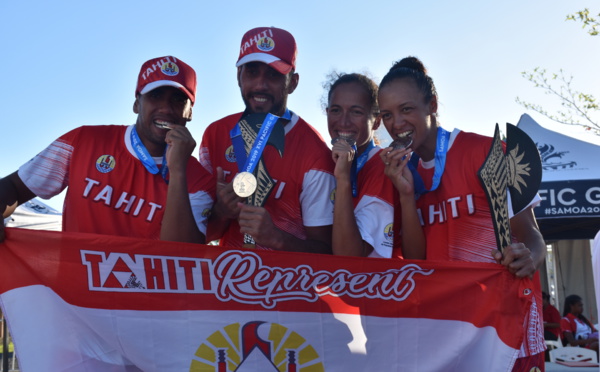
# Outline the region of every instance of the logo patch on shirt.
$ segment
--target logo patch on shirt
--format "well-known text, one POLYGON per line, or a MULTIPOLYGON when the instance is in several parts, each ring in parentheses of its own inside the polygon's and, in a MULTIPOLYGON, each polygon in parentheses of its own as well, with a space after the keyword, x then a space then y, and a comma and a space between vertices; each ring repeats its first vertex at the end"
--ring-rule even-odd
POLYGON ((225 153, 225 157, 228 162, 236 162, 235 151, 234 153, 233 145, 228 147, 225 153))
POLYGON ((111 155, 102 155, 97 159, 96 163, 96 167, 99 172, 103 173, 107 173, 111 171, 115 168, 116 164, 116 162, 115 158, 111 155))
POLYGON ((334 204, 335 204, 335 198, 336 192, 336 188, 334 188, 331 192, 329 198, 331 203, 334 204))
POLYGON ((393 230, 393 223, 391 223, 387 225, 386 226, 384 229, 384 236, 387 241, 392 242, 393 242, 394 233, 393 230))

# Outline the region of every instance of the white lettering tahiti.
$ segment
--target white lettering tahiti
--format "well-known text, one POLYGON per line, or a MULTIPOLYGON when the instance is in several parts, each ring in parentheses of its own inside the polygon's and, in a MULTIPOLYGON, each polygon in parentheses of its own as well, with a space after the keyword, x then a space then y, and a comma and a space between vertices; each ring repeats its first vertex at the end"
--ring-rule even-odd
POLYGON ((172 63, 176 63, 177 59, 176 58, 167 56, 167 57, 162 58, 146 69, 147 70, 142 73, 142 77, 145 81, 147 79, 149 75, 156 71, 157 69, 160 70, 164 63, 170 62, 172 63))
MULTIPOLYGON (((152 202, 146 202, 143 198, 139 198, 135 195, 129 196, 127 192, 123 191, 114 206, 115 209, 120 209, 125 206, 122 210, 125 213, 130 213, 131 208, 135 205, 135 206, 132 216, 139 216, 143 207, 149 207, 146 217, 146 221, 151 222, 153 219, 157 210, 162 209, 162 205, 152 202), (137 204, 135 204, 136 199, 138 199, 137 204)), ((91 197, 96 202, 102 202, 107 206, 112 207, 113 189, 110 185, 106 185, 99 190, 99 191, 92 195, 92 191, 97 191, 97 186, 100 187, 100 182, 89 178, 84 179, 87 183, 82 196, 85 198, 91 197)))
POLYGON ((252 37, 243 44, 240 49, 241 54, 243 54, 247 48, 251 47, 254 44, 258 44, 258 41, 263 38, 269 36, 269 37, 273 37, 273 32, 269 29, 259 32, 259 33, 252 37))
MULTIPOLYGON (((427 212, 428 217, 426 223, 430 225, 437 223, 443 223, 450 218, 455 219, 460 217, 460 211, 466 209, 467 215, 472 215, 475 211, 473 196, 472 194, 468 194, 464 198, 460 196, 450 198, 443 202, 439 202, 435 204, 431 204, 425 207, 427 212), (450 215, 448 215, 448 210, 449 208, 450 215)), ((422 225, 425 225, 422 215, 422 209, 417 210, 422 225)))

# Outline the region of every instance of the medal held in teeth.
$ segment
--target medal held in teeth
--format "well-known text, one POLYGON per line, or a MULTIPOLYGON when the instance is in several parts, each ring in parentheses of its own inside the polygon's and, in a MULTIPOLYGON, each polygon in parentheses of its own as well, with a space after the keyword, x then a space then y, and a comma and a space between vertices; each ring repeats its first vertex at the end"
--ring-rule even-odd
POLYGON ((354 146, 356 142, 355 138, 353 136, 341 135, 338 137, 334 138, 331 140, 331 144, 333 145, 337 142, 341 140, 345 141, 350 146, 354 146))
POLYGON ((413 141, 411 137, 409 136, 405 136, 403 137, 399 137, 393 141, 390 145, 395 150, 400 150, 405 149, 411 146, 413 141))
POLYGON ((156 122, 156 126, 162 129, 168 130, 172 129, 172 128, 169 124, 161 122, 156 122))
POLYGON ((235 177, 233 181, 233 187, 234 191, 238 196, 243 197, 248 197, 252 195, 256 190, 257 186, 257 182, 256 178, 252 173, 248 172, 239 172, 235 177))

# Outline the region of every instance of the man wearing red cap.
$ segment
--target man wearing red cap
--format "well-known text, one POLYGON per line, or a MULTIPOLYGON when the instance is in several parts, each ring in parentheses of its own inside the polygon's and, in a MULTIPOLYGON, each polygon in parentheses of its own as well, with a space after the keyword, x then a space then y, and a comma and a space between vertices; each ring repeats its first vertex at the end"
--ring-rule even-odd
MULTIPOLYGON (((231 247, 253 246, 266 249, 327 253, 331 253, 331 229, 333 213, 333 204, 330 197, 335 185, 330 151, 318 132, 297 115, 287 109, 287 97, 298 87, 299 75, 295 72, 296 52, 296 43, 293 36, 287 31, 272 27, 260 27, 248 31, 242 38, 239 57, 236 65, 238 83, 245 106, 245 112, 228 116, 211 124, 204 133, 200 150, 200 162, 215 178, 217 194, 210 219, 207 240, 219 239, 220 245, 231 247), (261 113, 274 115, 280 118, 275 125, 284 125, 279 128, 283 138, 280 142, 273 140, 274 145, 263 146, 259 167, 264 165, 262 173, 268 173, 272 189, 259 205, 246 203, 246 198, 236 195, 232 182, 237 174, 247 173, 239 161, 240 155, 251 154, 259 141, 247 141, 247 135, 242 143, 236 142, 236 134, 244 120, 261 113)), ((255 175, 262 172, 254 171, 255 175)))
MULTIPOLYGON (((185 125, 191 120, 196 88, 196 73, 190 66, 172 56, 150 59, 142 65, 138 79, 133 110, 138 115, 135 126, 108 125, 79 127, 61 136, 39 154, 10 175, 0 180, 0 210, 5 218, 19 205, 37 196, 47 199, 58 194, 68 187, 63 210, 63 231, 94 233, 200 243, 205 242, 207 212, 212 207, 214 187, 211 177, 191 154, 196 144, 185 125)), ((4 241, 4 224, 0 224, 0 241, 4 241)))

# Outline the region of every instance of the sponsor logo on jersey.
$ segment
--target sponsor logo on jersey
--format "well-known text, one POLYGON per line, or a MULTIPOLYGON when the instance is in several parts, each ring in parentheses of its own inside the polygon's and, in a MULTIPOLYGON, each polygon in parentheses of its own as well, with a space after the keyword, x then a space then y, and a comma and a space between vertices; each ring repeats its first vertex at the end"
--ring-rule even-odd
POLYGON ((334 188, 331 192, 329 198, 331 203, 334 204, 335 202, 336 188, 334 188))
POLYGON ((234 150, 233 145, 229 147, 228 147, 225 153, 225 159, 229 162, 236 162, 236 159, 234 150))
POLYGON ((175 63, 171 62, 166 62, 162 64, 161 68, 161 72, 166 75, 169 76, 174 76, 179 74, 179 69, 177 65, 175 63))
POLYGON ((189 372, 228 372, 232 371, 291 372, 301 371, 306 372, 324 372, 323 362, 313 346, 308 343, 306 339, 297 333, 279 324, 260 321, 251 321, 244 324, 236 323, 228 325, 210 335, 197 349, 190 366, 189 372))
POLYGON ((115 168, 116 162, 115 158, 111 155, 102 155, 97 159, 96 164, 96 168, 99 172, 103 173, 107 173, 111 171, 115 168))
POLYGON ((211 209, 209 208, 207 208, 203 210, 201 215, 203 216, 201 217, 209 217, 211 213, 211 209))
POLYGON ((393 242, 394 233, 393 230, 393 223, 391 223, 387 225, 386 226, 384 229, 384 236, 387 242, 393 242))
POLYGON ((274 40, 267 36, 266 36, 258 40, 257 47, 259 50, 267 52, 273 50, 275 46, 275 44, 274 40))

